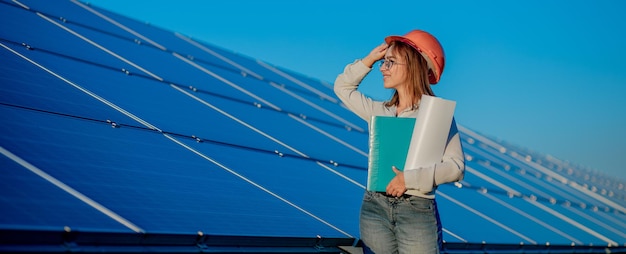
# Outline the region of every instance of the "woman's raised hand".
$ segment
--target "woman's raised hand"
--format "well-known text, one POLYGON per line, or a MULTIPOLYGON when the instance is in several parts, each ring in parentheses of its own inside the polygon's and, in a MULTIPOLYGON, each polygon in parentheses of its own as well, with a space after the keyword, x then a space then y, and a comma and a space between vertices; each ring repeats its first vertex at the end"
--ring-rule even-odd
POLYGON ((383 58, 384 57, 388 47, 388 44, 384 43, 382 43, 376 47, 364 58, 362 60, 363 63, 371 69, 375 62, 383 58))

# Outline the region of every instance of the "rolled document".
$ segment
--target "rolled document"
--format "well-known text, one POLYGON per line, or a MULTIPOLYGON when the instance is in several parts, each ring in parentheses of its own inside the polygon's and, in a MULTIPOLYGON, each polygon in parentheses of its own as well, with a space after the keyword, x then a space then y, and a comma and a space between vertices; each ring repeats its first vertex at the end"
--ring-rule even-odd
POLYGON ((420 167, 429 166, 441 161, 443 156, 453 118, 456 103, 457 102, 427 95, 422 95, 421 101, 417 115, 405 164, 403 169, 415 169, 420 167))

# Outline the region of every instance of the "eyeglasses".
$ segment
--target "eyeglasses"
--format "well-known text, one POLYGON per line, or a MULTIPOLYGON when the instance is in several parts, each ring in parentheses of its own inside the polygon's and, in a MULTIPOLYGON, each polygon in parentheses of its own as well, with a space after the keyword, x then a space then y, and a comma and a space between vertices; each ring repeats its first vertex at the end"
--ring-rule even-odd
POLYGON ((384 59, 380 60, 380 68, 383 69, 387 70, 391 69, 394 65, 404 65, 404 63, 398 63, 395 61, 390 59, 386 60, 387 59, 384 59))

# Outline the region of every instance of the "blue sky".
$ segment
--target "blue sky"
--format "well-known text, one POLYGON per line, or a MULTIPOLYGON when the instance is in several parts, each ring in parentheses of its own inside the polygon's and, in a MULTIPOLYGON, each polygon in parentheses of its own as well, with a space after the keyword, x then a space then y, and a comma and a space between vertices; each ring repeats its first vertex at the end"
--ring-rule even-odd
MULTIPOLYGON (((621 157, 626 157, 626 71, 626 1, 615 0, 509 1, 396 1, 388 3, 383 1, 334 1, 241 0, 219 1, 189 0, 168 1, 160 0, 92 0, 86 2, 132 18, 212 44, 331 83, 347 63, 364 56, 387 36, 404 34, 413 29, 427 30, 440 39, 446 54, 446 66, 440 83, 433 88, 437 96, 457 101, 456 118, 458 123, 486 136, 593 169, 626 180, 626 169, 621 157)), ((378 99, 388 99, 391 92, 382 88, 382 78, 376 69, 362 82, 362 92, 378 99)))

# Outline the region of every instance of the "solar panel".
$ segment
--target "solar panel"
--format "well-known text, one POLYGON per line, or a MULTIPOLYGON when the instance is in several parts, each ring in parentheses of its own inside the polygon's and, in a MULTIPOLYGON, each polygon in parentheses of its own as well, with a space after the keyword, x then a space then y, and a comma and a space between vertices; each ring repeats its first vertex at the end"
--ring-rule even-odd
MULTIPOLYGON (((336 251, 336 245, 359 245, 358 216, 367 173, 367 124, 341 105, 329 84, 177 33, 168 31, 77 1, 3 1, 0 7, 3 28, 0 32, 0 109, 3 121, 0 127, 1 177, 0 194, 0 231, 9 239, 2 249, 20 242, 21 230, 32 232, 83 232, 92 238, 131 240, 134 235, 158 234, 167 239, 186 237, 184 242, 198 243, 198 237, 210 235, 236 246, 255 237, 266 240, 275 238, 284 245, 312 244, 317 252, 336 251)), ((464 127, 459 122, 467 166, 463 182, 439 186, 437 195, 448 251, 488 245, 543 250, 540 246, 574 246, 624 247, 626 241, 626 198, 623 182, 566 162, 493 139, 464 127)), ((73 240, 85 244, 94 244, 89 240, 73 240)))

